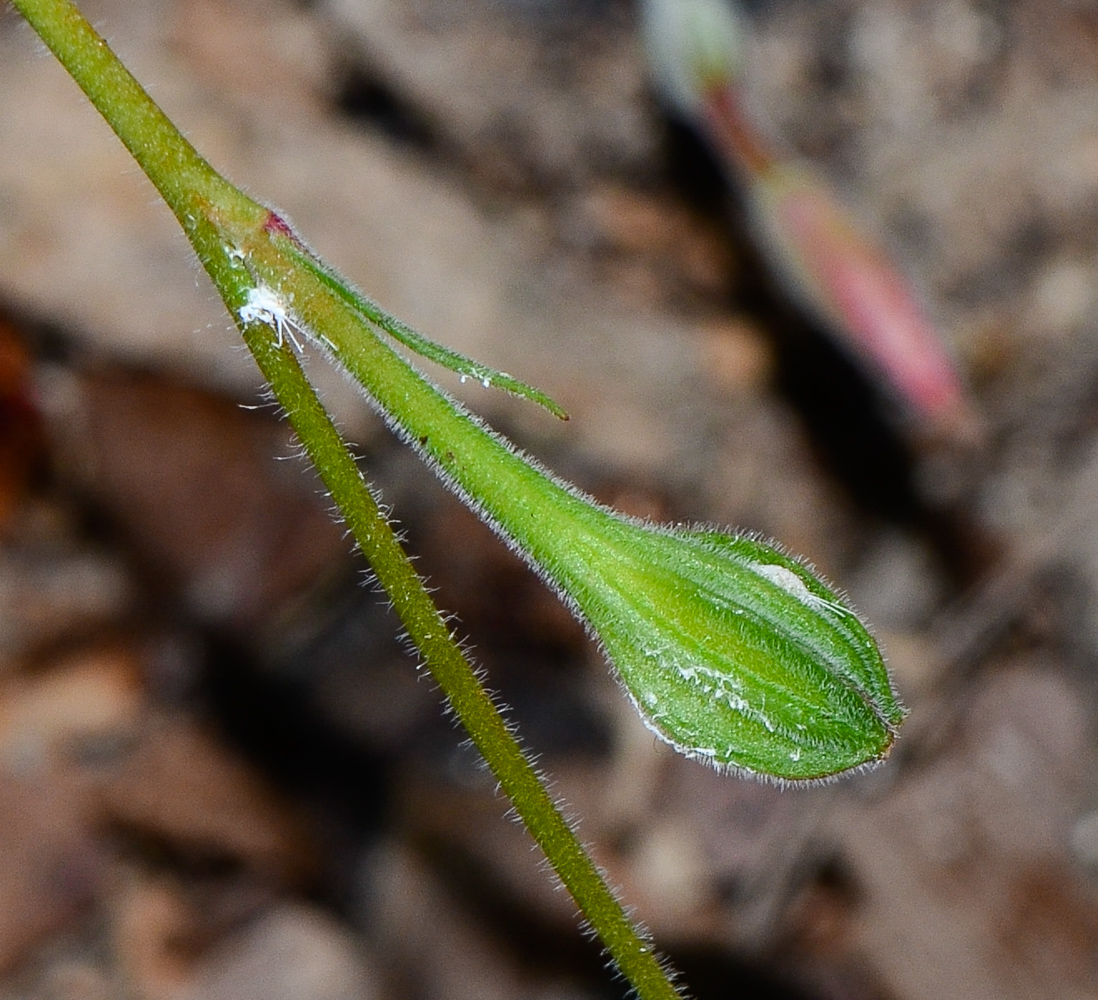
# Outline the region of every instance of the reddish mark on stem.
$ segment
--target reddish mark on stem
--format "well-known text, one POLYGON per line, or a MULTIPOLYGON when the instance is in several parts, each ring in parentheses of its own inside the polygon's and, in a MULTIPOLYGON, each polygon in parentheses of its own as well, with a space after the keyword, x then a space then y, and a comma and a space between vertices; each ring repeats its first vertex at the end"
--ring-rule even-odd
POLYGON ((269 233, 273 235, 279 235, 287 237, 297 242, 297 238, 289 224, 279 215, 273 211, 269 211, 268 216, 264 224, 264 229, 269 233))
POLYGON ((296 249, 312 257, 314 256, 303 241, 299 238, 285 218, 273 210, 269 209, 267 217, 263 225, 263 230, 271 236, 289 239, 296 249))
POLYGON ((264 223, 264 230, 272 236, 283 236, 291 241, 296 248, 304 250, 305 246, 288 222, 277 212, 268 210, 267 219, 264 223))

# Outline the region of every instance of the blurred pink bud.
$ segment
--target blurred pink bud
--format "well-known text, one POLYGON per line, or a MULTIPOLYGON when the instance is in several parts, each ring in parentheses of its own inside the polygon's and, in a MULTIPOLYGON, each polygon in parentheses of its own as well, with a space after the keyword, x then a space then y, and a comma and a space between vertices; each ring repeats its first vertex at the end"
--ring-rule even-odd
POLYGON ((910 413, 937 433, 956 439, 974 438, 978 425, 955 365, 910 284, 885 253, 856 223, 828 186, 802 167, 777 155, 746 116, 730 83, 721 80, 705 92, 705 123, 715 147, 743 186, 755 232, 779 277, 785 281, 792 296, 888 385, 910 413))

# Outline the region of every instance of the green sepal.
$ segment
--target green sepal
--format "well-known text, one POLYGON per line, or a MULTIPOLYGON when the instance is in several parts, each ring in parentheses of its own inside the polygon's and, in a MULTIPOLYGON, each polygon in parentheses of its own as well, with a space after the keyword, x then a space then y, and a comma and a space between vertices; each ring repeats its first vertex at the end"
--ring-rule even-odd
POLYGON ((708 530, 656 527, 607 514, 600 531, 584 533, 597 544, 581 545, 582 557, 560 568, 561 583, 595 633, 648 727, 679 750, 717 766, 786 781, 821 779, 874 764, 887 757, 905 712, 892 686, 881 653, 864 624, 842 598, 801 563, 759 539, 708 530))
POLYGON ((463 380, 474 379, 486 388, 491 386, 536 403, 560 419, 568 420, 568 413, 547 394, 505 372, 493 368, 427 338, 384 310, 381 306, 346 282, 314 257, 294 237, 284 237, 290 254, 319 280, 372 326, 377 328, 418 355, 456 373, 463 380))

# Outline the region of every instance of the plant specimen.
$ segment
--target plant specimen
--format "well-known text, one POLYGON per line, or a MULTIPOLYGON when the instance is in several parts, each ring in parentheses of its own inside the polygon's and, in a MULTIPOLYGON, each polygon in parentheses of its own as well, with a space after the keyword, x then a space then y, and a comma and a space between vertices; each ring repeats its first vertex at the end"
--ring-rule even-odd
POLYGON ((180 134, 69 0, 12 0, 136 158, 179 220, 281 406, 429 669, 533 836, 622 971, 643 998, 677 995, 647 942, 635 930, 533 771, 410 564, 365 480, 305 375, 297 358, 307 341, 348 372, 399 435, 552 586, 590 628, 649 728, 679 749, 714 765, 788 782, 820 779, 874 764, 887 755, 904 714, 876 644, 855 613, 803 563, 758 539, 701 528, 658 526, 624 517, 597 504, 543 470, 434 385, 394 349, 393 341, 456 372, 533 400, 560 417, 562 410, 536 389, 420 336, 334 273, 312 252, 280 213, 251 199, 217 173, 180 134))

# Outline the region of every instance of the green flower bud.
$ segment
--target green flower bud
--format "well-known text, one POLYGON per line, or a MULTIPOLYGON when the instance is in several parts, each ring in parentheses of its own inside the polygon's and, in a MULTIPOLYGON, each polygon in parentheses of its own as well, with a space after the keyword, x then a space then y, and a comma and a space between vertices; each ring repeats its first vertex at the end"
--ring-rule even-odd
MULTIPOLYGON (((875 642, 853 611, 801 563, 756 539, 706 530, 657 527, 624 518, 600 506, 546 472, 422 376, 382 340, 383 333, 465 375, 468 361, 410 332, 313 259, 298 242, 275 229, 272 244, 290 252, 300 265, 293 305, 283 302, 278 313, 342 364, 398 431, 457 493, 539 571, 590 626, 650 729, 682 751, 713 764, 788 781, 818 779, 871 764, 886 757, 904 715, 875 642), (324 329, 323 339, 308 331, 324 329)), ((546 396, 500 372, 508 388, 562 413, 546 396)), ((273 323, 273 290, 261 321, 273 323)))
POLYGON ((594 631, 648 727, 682 752, 713 764, 791 781, 821 778, 877 762, 886 757, 905 713, 893 689, 878 647, 856 614, 802 564, 756 539, 704 530, 663 529, 604 515, 602 531, 591 533, 559 583, 594 631))

